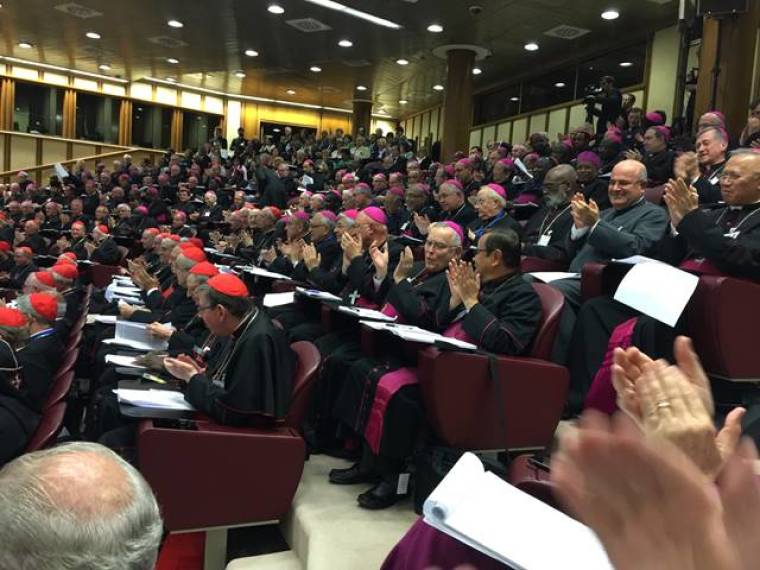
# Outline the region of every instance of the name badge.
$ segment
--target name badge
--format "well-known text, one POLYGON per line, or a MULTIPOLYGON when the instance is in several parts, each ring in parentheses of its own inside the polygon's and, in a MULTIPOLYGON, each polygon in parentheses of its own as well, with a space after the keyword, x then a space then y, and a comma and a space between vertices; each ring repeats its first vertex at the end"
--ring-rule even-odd
POLYGON ((537 245, 543 247, 548 246, 550 242, 551 236, 547 234, 542 234, 539 238, 537 242, 537 245))

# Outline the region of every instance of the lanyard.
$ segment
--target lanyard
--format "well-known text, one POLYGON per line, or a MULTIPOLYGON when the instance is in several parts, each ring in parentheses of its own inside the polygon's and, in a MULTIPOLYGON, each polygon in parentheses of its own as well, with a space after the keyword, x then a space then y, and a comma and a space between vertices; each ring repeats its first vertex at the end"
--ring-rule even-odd
POLYGON ((568 205, 554 217, 547 227, 544 227, 548 218, 548 215, 543 221, 539 231, 539 235, 543 235, 547 232, 549 232, 551 228, 554 224, 572 205, 568 205))

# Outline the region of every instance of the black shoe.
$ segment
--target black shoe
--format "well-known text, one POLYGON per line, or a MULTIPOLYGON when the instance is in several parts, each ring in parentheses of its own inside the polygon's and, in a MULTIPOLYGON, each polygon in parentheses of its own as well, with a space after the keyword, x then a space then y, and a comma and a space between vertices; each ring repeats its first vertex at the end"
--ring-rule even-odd
POLYGON ((360 507, 370 510, 379 510, 387 508, 406 497, 406 494, 402 495, 397 494, 397 485, 386 481, 382 481, 371 489, 359 495, 357 500, 360 507))
POLYGON ((344 485, 348 485, 362 483, 373 483, 377 481, 377 476, 367 471, 362 470, 361 463, 357 463, 350 467, 343 469, 332 469, 329 473, 329 482, 333 484, 344 485))

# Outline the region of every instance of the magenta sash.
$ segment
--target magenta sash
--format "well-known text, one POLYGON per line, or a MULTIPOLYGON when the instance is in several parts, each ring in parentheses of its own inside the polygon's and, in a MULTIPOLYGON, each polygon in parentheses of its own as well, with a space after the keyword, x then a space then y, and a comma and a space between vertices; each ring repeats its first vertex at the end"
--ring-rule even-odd
POLYGON ((375 455, 379 455, 383 429, 384 419, 387 408, 392 398, 402 387, 419 383, 415 368, 401 368, 384 374, 378 382, 375 394, 364 432, 364 437, 370 448, 375 455))
POLYGON ((391 303, 386 302, 380 311, 383 314, 387 316, 392 318, 396 318, 396 324, 404 324, 405 321, 395 308, 391 303))
POLYGON ((461 320, 451 324, 448 328, 444 331, 443 336, 467 342, 474 344, 478 343, 470 337, 464 329, 463 325, 461 320))
POLYGON ((724 276, 725 274, 721 271, 709 260, 701 258, 702 259, 688 259, 682 262, 679 266, 680 269, 703 275, 707 275, 724 276))
POLYGON ((638 319, 634 317, 617 326, 610 337, 602 365, 595 375, 591 386, 584 403, 584 409, 591 408, 610 415, 617 411, 617 397, 611 377, 611 371, 613 363, 614 349, 618 347, 625 349, 631 346, 634 329, 638 319))
POLYGON ((359 307, 373 310, 377 309, 377 305, 361 296, 356 299, 355 306, 359 307))

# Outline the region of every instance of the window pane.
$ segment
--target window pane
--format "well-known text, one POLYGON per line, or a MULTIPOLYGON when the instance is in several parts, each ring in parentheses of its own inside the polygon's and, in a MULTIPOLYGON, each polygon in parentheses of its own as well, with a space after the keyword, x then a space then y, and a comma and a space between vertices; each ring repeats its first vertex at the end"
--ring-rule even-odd
POLYGON ((183 140, 182 145, 183 149, 192 149, 196 150, 213 138, 214 129, 221 124, 221 117, 216 115, 183 111, 183 140))
POLYGON ((504 117, 515 115, 520 113, 520 85, 512 85, 481 96, 475 101, 475 124, 489 123, 504 117))
POLYGON ((173 111, 169 108, 141 103, 134 105, 132 116, 132 144, 138 146, 148 148, 169 148, 171 139, 171 122, 173 111))
POLYGON ((113 98, 78 92, 77 97, 76 137, 80 139, 103 142, 114 143, 118 141, 118 122, 120 101, 113 98))
POLYGON ((567 69, 557 69, 551 73, 526 82, 523 86, 523 101, 522 112, 530 111, 569 102, 574 99, 575 73, 575 67, 567 69))
POLYGON ((17 131, 53 135, 62 135, 63 89, 29 84, 17 81, 15 89, 14 121, 13 130, 17 131))
POLYGON ((644 74, 646 59, 646 44, 637 44, 637 45, 614 51, 584 62, 579 65, 578 98, 584 97, 584 88, 598 87, 601 77, 607 75, 614 77, 616 87, 623 88, 644 82, 644 74))

